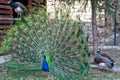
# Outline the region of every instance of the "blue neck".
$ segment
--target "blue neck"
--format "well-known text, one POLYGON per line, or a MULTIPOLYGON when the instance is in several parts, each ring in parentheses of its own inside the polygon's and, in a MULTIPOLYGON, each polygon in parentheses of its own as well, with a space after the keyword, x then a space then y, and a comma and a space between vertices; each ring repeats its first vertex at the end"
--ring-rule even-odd
POLYGON ((47 61, 46 62, 46 58, 45 56, 42 64, 42 70, 45 71, 49 71, 49 67, 47 61))
POLYGON ((41 53, 43 58, 42 66, 42 70, 45 71, 49 71, 49 67, 47 62, 46 59, 46 54, 45 56, 44 52, 41 53))
POLYGON ((100 52, 97 51, 95 55, 95 57, 100 57, 100 55, 101 57, 100 52))
POLYGON ((13 8, 17 8, 19 5, 14 2, 10 2, 10 6, 13 8))

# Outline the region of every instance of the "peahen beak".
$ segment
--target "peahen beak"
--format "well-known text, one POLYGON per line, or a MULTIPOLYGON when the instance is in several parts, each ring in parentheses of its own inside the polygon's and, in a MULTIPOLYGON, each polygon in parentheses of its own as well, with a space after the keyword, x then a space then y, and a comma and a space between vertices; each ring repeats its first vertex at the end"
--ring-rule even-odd
POLYGON ((8 3, 9 5, 11 1, 8 1, 8 3))

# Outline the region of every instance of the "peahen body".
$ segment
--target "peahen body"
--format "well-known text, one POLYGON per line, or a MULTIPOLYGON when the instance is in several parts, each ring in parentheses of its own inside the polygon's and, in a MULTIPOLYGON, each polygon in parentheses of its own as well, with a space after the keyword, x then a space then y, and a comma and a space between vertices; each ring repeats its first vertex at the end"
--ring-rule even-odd
POLYGON ((84 80, 85 77, 87 73, 89 68, 89 64, 87 60, 88 48, 84 39, 84 35, 82 29, 82 28, 76 21, 70 20, 71 19, 67 17, 66 18, 64 14, 61 19, 58 19, 58 15, 57 14, 54 20, 49 19, 49 14, 46 13, 45 10, 39 9, 41 10, 36 11, 36 14, 34 11, 34 14, 30 15, 24 17, 25 22, 20 21, 13 25, 13 27, 8 31, 6 36, 2 44, 1 52, 7 52, 11 54, 13 58, 12 59, 13 61, 22 63, 30 68, 31 66, 27 65, 29 64, 33 66, 37 67, 43 70, 44 71, 48 71, 54 75, 56 77, 61 80, 84 80))
POLYGON ((94 62, 100 66, 100 67, 105 68, 110 68, 110 69, 114 67, 114 62, 112 58, 106 54, 101 54, 99 50, 98 50, 95 55, 94 62))

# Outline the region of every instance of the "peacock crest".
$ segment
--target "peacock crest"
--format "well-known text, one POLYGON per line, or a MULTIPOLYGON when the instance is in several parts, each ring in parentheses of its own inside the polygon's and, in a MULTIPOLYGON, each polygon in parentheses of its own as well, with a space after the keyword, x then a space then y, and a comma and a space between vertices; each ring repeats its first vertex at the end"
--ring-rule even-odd
POLYGON ((83 31, 82 32, 82 27, 77 22, 70 19, 69 16, 62 15, 60 19, 59 20, 58 11, 56 11, 56 15, 57 14, 53 20, 49 18, 50 14, 51 13, 46 13, 44 9, 38 9, 40 10, 35 13, 35 12, 31 15, 27 15, 22 18, 24 20, 18 21, 16 21, 16 22, 10 30, 8 31, 6 36, 2 44, 1 51, 1 53, 8 53, 12 55, 12 61, 14 61, 15 62, 7 65, 10 68, 12 68, 19 70, 31 69, 40 70, 42 69, 42 63, 44 58, 43 58, 41 53, 44 52, 49 68, 49 72, 51 73, 59 79, 62 80, 83 80, 83 75, 85 75, 87 73, 89 66, 87 59, 88 50, 88 46, 86 44, 83 31), (17 69, 15 64, 20 63, 18 64, 23 66, 21 67, 20 68, 17 64, 17 69), (27 69, 26 68, 27 65, 27 69))

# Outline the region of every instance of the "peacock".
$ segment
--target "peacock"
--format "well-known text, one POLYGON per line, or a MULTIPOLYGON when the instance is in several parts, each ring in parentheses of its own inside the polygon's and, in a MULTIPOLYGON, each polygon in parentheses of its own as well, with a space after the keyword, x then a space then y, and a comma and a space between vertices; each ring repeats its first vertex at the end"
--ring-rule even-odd
POLYGON ((98 50, 95 55, 94 61, 97 65, 98 64, 99 67, 102 68, 107 68, 112 69, 113 68, 115 63, 113 59, 108 55, 104 53, 102 53, 98 50))
POLYGON ((26 16, 27 12, 27 8, 24 6, 26 5, 24 5, 20 2, 14 2, 11 0, 9 2, 8 0, 8 5, 9 3, 10 7, 14 9, 17 14, 21 16, 21 14, 25 14, 26 16))
POLYGON ((68 15, 62 14, 60 18, 59 17, 59 11, 56 11, 55 19, 49 19, 50 13, 46 13, 46 11, 42 8, 43 9, 39 9, 36 13, 34 12, 31 16, 31 14, 24 16, 24 23, 21 19, 21 21, 16 21, 16 22, 10 30, 9 29, 2 43, 2 46, 0 52, 3 53, 8 53, 12 55, 12 58, 10 62, 6 65, 8 67, 6 68, 17 70, 39 70, 46 71, 50 73, 56 77, 60 80, 83 80, 87 75, 89 68, 89 63, 87 58, 88 52, 88 47, 85 40, 84 33, 83 33, 81 25, 77 23, 77 22, 70 19, 68 15))

